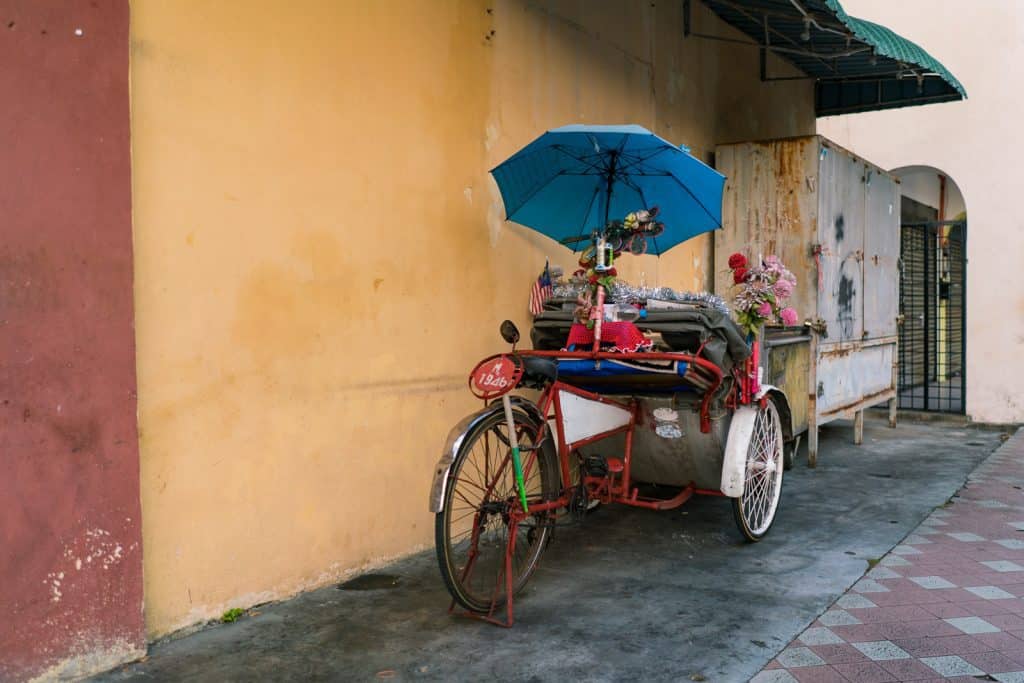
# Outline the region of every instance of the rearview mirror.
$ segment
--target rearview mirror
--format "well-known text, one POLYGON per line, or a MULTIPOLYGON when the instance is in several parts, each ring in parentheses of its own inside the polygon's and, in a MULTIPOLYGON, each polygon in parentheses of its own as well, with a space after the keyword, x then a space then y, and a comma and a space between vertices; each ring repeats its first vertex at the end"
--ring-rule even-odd
POLYGON ((504 320, 500 326, 500 333, 503 339, 508 343, 514 345, 520 340, 520 334, 516 325, 510 320, 504 320))

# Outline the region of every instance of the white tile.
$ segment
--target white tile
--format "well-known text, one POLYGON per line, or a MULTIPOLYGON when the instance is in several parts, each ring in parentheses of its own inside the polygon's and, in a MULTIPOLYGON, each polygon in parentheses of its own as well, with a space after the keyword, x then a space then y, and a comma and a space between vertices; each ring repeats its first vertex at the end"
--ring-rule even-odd
POLYGON ((916 545, 929 544, 934 542, 920 534, 913 534, 904 539, 903 543, 909 545, 916 545))
POLYGON ((976 504, 982 507, 993 509, 1006 508, 1011 506, 1001 501, 995 500, 983 500, 981 501, 977 501, 976 504))
POLYGON ((897 555, 912 555, 921 554, 920 550, 911 546, 901 544, 894 547, 891 553, 897 555))
POLYGON ((876 604, 862 595, 854 593, 850 593, 840 598, 836 603, 837 606, 844 609, 864 609, 877 607, 876 604))
POLYGON ((751 679, 749 683, 799 683, 797 679, 784 669, 774 669, 760 672, 751 679))
POLYGON ((965 587, 966 590, 986 600, 993 600, 1010 599, 1016 596, 1002 589, 995 586, 978 586, 976 587, 965 587))
POLYGON ((937 576, 922 576, 918 577, 907 577, 912 581, 922 587, 928 589, 940 589, 955 588, 956 585, 941 577, 937 576))
POLYGON ((986 540, 985 538, 973 533, 965 532, 953 532, 946 535, 962 542, 978 542, 986 540))
POLYGON ((883 585, 871 579, 862 579, 853 586, 853 591, 860 593, 872 593, 889 592, 889 589, 883 585))
POLYGON ((1024 540, 1014 539, 999 539, 994 542, 998 544, 1009 549, 1019 550, 1020 549, 1024 549, 1024 540))
POLYGON ((842 609, 831 609, 820 616, 818 620, 827 626, 854 625, 863 623, 859 619, 842 609))
POLYGON ((1005 573, 1008 572, 1024 571, 1024 567, 1013 562, 1004 560, 997 561, 983 561, 982 564, 996 571, 1005 573))
POLYGON ((888 555, 882 559, 878 564, 889 567, 906 566, 912 565, 909 561, 897 555, 888 555))
POLYGON ((907 659, 911 656, 900 647, 890 641, 880 641, 853 643, 853 646, 873 661, 884 661, 900 659, 907 659))
POLYGON ((806 645, 822 645, 843 643, 845 641, 826 627, 810 627, 798 639, 806 645))
POLYGON ((958 618, 951 618, 945 619, 945 621, 967 634, 991 633, 1000 632, 1001 629, 978 617, 960 617, 958 618))
POLYGON ((776 660, 786 668, 794 668, 825 665, 825 662, 820 657, 807 647, 789 647, 777 656, 776 660))
POLYGON ((878 580, 903 578, 901 575, 887 567, 881 566, 876 566, 868 572, 866 576, 871 579, 878 580))
POLYGON ((979 676, 986 673, 975 667, 958 656, 943 656, 941 657, 929 657, 919 659, 941 675, 945 677, 960 676, 979 676))
POLYGON ((1024 671, 1018 671, 1016 672, 1010 672, 991 674, 995 679, 1001 683, 1024 683, 1024 671))

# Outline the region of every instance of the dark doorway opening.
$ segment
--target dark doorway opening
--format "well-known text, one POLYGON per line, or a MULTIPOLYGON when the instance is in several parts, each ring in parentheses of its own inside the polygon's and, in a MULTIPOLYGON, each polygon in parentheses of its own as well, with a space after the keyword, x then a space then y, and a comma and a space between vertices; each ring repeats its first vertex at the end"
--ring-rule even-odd
POLYGON ((937 210, 904 196, 902 200, 900 304, 901 323, 899 339, 898 409, 964 414, 965 410, 966 242, 967 218, 943 221, 937 220, 937 210))

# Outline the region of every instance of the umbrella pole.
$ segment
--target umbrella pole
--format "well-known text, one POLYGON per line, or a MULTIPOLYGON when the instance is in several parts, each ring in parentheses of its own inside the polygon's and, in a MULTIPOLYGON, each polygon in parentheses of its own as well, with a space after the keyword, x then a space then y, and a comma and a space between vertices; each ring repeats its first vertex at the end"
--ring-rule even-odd
MULTIPOLYGON (((606 243, 605 236, 610 214, 610 205, 616 169, 617 152, 611 151, 607 174, 605 204, 604 211, 604 222, 599 230, 599 234, 596 244, 596 262, 595 271, 599 274, 604 273, 606 243)), ((605 286, 598 282, 597 289, 593 352, 597 354, 600 350, 602 323, 604 314, 605 286)))

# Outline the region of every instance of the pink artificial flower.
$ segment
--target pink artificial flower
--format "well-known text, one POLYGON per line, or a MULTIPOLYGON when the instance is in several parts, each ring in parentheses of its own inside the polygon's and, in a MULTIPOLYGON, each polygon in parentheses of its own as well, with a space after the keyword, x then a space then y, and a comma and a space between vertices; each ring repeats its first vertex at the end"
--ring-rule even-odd
POLYGON ((784 279, 780 279, 774 284, 773 289, 776 297, 783 299, 787 298, 793 293, 794 285, 789 281, 784 279))
POLYGON ((778 256, 774 255, 769 255, 763 258, 764 264, 769 267, 781 266, 781 262, 778 256))
POLYGON ((772 315, 772 305, 766 301, 761 303, 756 310, 757 314, 762 317, 767 318, 772 315))
POLYGON ((784 325, 789 326, 795 325, 798 319, 798 313, 791 307, 786 307, 780 311, 780 317, 784 325))

